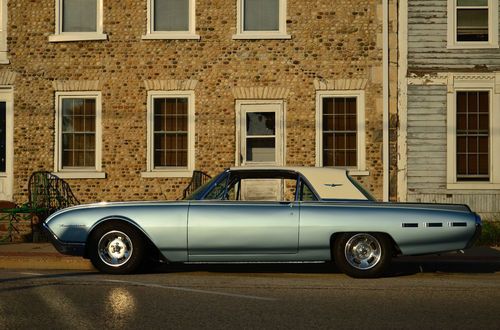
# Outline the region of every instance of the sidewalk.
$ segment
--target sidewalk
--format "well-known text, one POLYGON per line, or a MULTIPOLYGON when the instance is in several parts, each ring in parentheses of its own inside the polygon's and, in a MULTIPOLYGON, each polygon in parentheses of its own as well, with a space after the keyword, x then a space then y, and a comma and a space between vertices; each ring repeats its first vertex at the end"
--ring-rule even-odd
MULTIPOLYGON (((79 257, 69 256, 58 253, 54 247, 49 243, 4 243, 0 245, 0 269, 54 269, 77 270, 94 270, 89 260, 79 257)), ((465 250, 463 254, 455 252, 433 255, 409 257, 402 257, 395 259, 399 262, 418 263, 473 263, 500 264, 500 247, 490 247, 482 246, 465 250)))
POLYGON ((50 243, 4 243, 0 245, 0 269, 23 269, 27 270, 46 269, 83 270, 95 270, 88 259, 60 254, 50 243))

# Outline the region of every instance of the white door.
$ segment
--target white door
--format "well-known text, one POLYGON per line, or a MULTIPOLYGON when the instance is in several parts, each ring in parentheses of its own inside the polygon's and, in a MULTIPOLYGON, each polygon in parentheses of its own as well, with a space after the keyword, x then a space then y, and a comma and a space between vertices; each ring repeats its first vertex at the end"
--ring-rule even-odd
MULTIPOLYGON (((280 100, 241 100, 236 102, 237 140, 236 165, 243 166, 280 166, 284 164, 284 103, 280 100)), ((242 198, 251 200, 250 196, 261 196, 261 200, 282 200, 281 180, 265 179, 260 180, 253 180, 242 184, 241 189, 242 198)))
POLYGON ((283 101, 277 100, 251 100, 247 101, 237 101, 237 113, 236 117, 237 137, 237 147, 236 164, 240 166, 254 166, 267 165, 276 166, 283 165, 284 151, 284 106, 283 101))
POLYGON ((13 194, 13 97, 11 89, 0 89, 0 200, 12 200, 13 194))

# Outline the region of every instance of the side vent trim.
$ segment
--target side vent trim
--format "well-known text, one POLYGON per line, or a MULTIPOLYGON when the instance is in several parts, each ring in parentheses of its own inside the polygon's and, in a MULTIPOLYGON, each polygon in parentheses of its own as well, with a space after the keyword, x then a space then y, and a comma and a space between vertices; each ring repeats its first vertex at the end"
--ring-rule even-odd
POLYGON ((465 222, 451 222, 450 225, 452 227, 467 227, 467 223, 465 222))
POLYGON ((418 227, 418 223, 402 223, 402 227, 405 228, 416 228, 418 227))
POLYGON ((426 223, 426 227, 432 228, 439 227, 443 227, 443 223, 438 222, 435 222, 431 223, 426 223))

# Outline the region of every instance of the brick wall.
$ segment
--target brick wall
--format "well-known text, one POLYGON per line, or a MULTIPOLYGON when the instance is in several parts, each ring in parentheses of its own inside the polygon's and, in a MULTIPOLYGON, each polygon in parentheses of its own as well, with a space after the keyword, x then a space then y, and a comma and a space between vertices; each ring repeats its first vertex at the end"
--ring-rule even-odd
MULTIPOLYGON (((232 35, 236 33, 236 0, 196 1, 196 24, 201 40, 141 40, 146 31, 147 9, 145 0, 104 1, 104 32, 109 36, 107 41, 91 41, 50 43, 47 38, 54 33, 54 0, 12 0, 8 2, 9 12, 8 41, 10 64, 0 66, 0 72, 15 73, 14 88, 15 142, 14 197, 17 202, 26 201, 28 176, 35 170, 54 168, 54 140, 55 90, 68 81, 95 81, 102 93, 103 170, 107 175, 107 179, 68 179, 75 194, 81 201, 170 199, 179 197, 189 178, 142 178, 140 173, 146 170, 146 109, 148 81, 198 81, 195 88, 196 112, 196 168, 212 174, 235 164, 235 101, 242 89, 265 87, 273 89, 286 89, 286 164, 291 165, 315 165, 315 80, 361 79, 366 81, 366 164, 370 175, 359 179, 378 197, 382 198, 382 27, 379 1, 288 0, 287 32, 293 37, 289 40, 233 40, 232 35)), ((396 79, 390 83, 396 87, 396 79)), ((390 55, 395 60, 396 52, 390 55)))

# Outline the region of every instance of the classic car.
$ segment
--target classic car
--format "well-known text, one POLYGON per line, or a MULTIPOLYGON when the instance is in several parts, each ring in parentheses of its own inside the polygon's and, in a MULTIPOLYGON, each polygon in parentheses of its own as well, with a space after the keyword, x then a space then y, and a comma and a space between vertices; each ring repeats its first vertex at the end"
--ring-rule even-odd
POLYGON ((43 224, 59 252, 89 258, 96 268, 105 273, 121 274, 135 272, 147 258, 151 257, 167 263, 234 262, 334 262, 341 271, 353 277, 376 277, 385 274, 393 257, 404 255, 418 255, 460 250, 470 247, 479 234, 481 227, 480 217, 465 205, 378 202, 343 169, 306 167, 238 167, 225 170, 195 191, 184 200, 173 201, 123 202, 89 204, 66 208, 48 217, 43 224))

